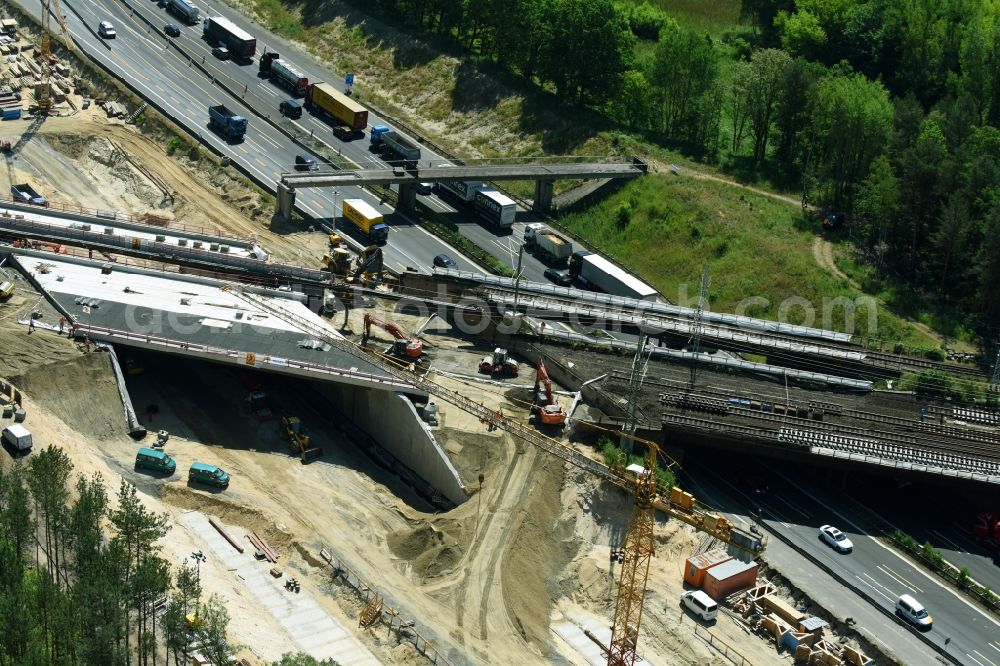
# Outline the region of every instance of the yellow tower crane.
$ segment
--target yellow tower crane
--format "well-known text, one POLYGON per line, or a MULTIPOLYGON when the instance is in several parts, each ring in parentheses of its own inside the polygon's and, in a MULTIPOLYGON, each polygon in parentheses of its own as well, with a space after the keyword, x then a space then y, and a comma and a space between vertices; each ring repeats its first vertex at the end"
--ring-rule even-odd
POLYGON ((50 17, 55 15, 64 44, 68 50, 74 50, 74 45, 63 14, 59 0, 43 0, 42 25, 42 32, 40 49, 42 80, 36 94, 36 99, 39 115, 44 116, 52 109, 51 90, 53 77, 54 61, 51 51, 51 45, 52 31, 50 17))
POLYGON ((674 487, 664 497, 657 485, 659 447, 651 441, 634 438, 648 447, 644 470, 633 478, 619 465, 612 468, 589 458, 569 446, 529 428, 458 392, 439 385, 423 376, 411 373, 389 359, 369 354, 353 342, 333 334, 326 328, 280 306, 276 300, 263 297, 237 284, 225 284, 222 289, 338 349, 375 365, 398 381, 442 399, 498 429, 503 430, 604 480, 613 483, 635 497, 636 502, 626 534, 611 642, 608 651, 608 666, 630 666, 634 664, 649 568, 654 551, 655 511, 660 511, 753 556, 762 552, 766 544, 764 537, 736 528, 726 519, 713 513, 697 503, 692 495, 674 487))

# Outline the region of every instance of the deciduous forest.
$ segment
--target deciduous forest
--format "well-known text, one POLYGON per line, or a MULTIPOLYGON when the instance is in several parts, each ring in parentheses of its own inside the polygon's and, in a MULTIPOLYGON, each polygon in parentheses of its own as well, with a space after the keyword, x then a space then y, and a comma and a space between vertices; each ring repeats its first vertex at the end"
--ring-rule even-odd
POLYGON ((596 110, 617 128, 641 134, 644 141, 671 147, 742 177, 802 194, 804 204, 821 211, 847 212, 846 230, 876 274, 902 283, 963 316, 966 325, 992 340, 1000 320, 1000 82, 1000 5, 983 0, 742 0, 738 29, 710 30, 679 22, 660 7, 675 4, 665 0, 655 4, 608 0, 372 0, 365 8, 419 33, 432 36, 551 93, 559 104, 596 110))

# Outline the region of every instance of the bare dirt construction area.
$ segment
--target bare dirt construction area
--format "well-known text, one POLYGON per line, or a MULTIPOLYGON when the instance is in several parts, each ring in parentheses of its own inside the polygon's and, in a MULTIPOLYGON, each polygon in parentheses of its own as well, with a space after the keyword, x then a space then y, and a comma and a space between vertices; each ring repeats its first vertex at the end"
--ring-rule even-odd
MULTIPOLYGON (((29 182, 52 202, 139 216, 149 214, 187 227, 226 232, 244 238, 257 238, 275 260, 318 267, 326 245, 325 236, 294 225, 272 226, 270 205, 231 168, 220 167, 207 158, 193 160, 181 150, 172 156, 150 138, 118 120, 108 120, 99 108, 91 107, 72 116, 47 118, 38 128, 35 134, 23 142, 19 150, 7 157, 0 182, 5 193, 13 183, 29 182)), ((4 125, 4 137, 16 144, 30 124, 16 121, 4 125)))
MULTIPOLYGON (((11 377, 24 392, 36 446, 59 445, 68 451, 79 474, 100 473, 113 494, 123 478, 137 486, 150 509, 168 514, 172 528, 163 543, 165 557, 179 565, 192 550, 207 549, 206 535, 191 527, 187 514, 194 510, 219 519, 238 538, 254 530, 279 551, 279 567, 300 580, 304 591, 332 618, 348 629, 381 663, 424 664, 409 642, 399 643, 381 624, 367 630, 357 628, 363 603, 351 589, 332 580, 318 552, 324 547, 371 585, 454 664, 559 662, 582 664, 587 660, 554 632, 595 619, 610 625, 618 572, 609 560, 610 547, 622 541, 632 502, 617 490, 604 488, 582 472, 487 427, 477 419, 443 404, 436 437, 450 454, 472 494, 471 500, 449 511, 436 511, 370 458, 347 433, 342 416, 314 401, 306 382, 266 378, 281 405, 293 405, 325 455, 307 466, 289 453, 274 421, 257 422, 247 411, 238 373, 223 367, 150 354, 139 356, 144 373, 127 378, 133 402, 145 420, 150 404, 147 427, 171 432, 167 450, 177 461, 177 474, 164 480, 132 469, 137 444, 125 434, 124 420, 106 353, 85 351, 52 332, 39 329, 29 336, 22 328, 19 354, 25 364, 11 377), (194 460, 219 465, 232 474, 232 486, 219 493, 187 483, 186 470, 194 460)), ((692 633, 694 620, 677 606, 683 560, 698 545, 697 533, 677 522, 660 522, 639 649, 651 664, 722 664, 727 662, 692 633)), ((219 593, 226 601, 232 618, 231 636, 255 664, 275 659, 282 653, 302 649, 294 634, 252 596, 245 581, 215 556, 200 571, 206 594, 219 593)), ((425 333, 432 367, 455 373, 474 367, 483 350, 452 336, 439 321, 425 333)), ((527 419, 520 387, 481 385, 476 380, 442 375, 437 379, 519 419, 527 419)), ((735 645, 757 665, 790 661, 722 616, 711 631, 735 645)), ((393 316, 411 331, 420 326, 417 317, 393 316)), ((362 312, 354 311, 349 328, 360 332, 362 312)), ((522 375, 515 384, 530 385, 530 377, 522 375)))

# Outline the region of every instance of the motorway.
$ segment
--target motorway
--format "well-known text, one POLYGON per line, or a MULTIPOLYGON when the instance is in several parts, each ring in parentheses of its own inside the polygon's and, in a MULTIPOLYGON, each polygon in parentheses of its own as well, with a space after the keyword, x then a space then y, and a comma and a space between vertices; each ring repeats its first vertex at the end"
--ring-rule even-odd
MULTIPOLYGON (((899 594, 909 593, 924 604, 934 619, 933 628, 922 634, 922 638, 943 650, 957 663, 973 666, 1000 666, 1000 623, 973 603, 873 536, 878 532, 871 523, 877 518, 842 490, 834 492, 829 485, 794 476, 794 469, 771 461, 760 461, 737 470, 688 458, 684 468, 691 477, 694 491, 702 499, 732 515, 737 524, 744 524, 747 508, 757 505, 761 508, 764 527, 772 533, 770 541, 777 551, 788 551, 777 537, 779 533, 797 549, 803 551, 844 580, 869 602, 891 614, 899 594), (818 527, 824 524, 835 524, 855 543, 851 554, 838 554, 818 538, 818 527), (756 492, 746 477, 747 468, 756 470, 767 479, 766 491, 756 492)), ((906 627, 910 640, 897 631, 872 626, 865 628, 906 663, 936 663, 930 646, 922 646, 925 658, 917 661, 907 655, 913 654, 917 630, 887 616, 869 618, 870 623, 878 625, 888 621, 906 627)), ((844 589, 836 579, 811 567, 803 567, 812 574, 804 582, 790 578, 797 586, 814 585, 820 592, 805 590, 816 601, 838 616, 838 609, 830 607, 834 597, 844 589)))
MULTIPOLYGON (((306 152, 274 127, 256 116, 242 103, 228 96, 175 48, 167 47, 168 38, 150 28, 123 5, 112 1, 74 1, 64 3, 67 24, 77 46, 92 58, 100 61, 120 78, 128 80, 142 95, 207 144, 239 164, 261 184, 272 189, 278 174, 291 169, 295 155, 306 152), (221 102, 248 118, 249 130, 243 143, 230 145, 207 128, 207 106, 221 102), (110 20, 117 27, 117 40, 101 40, 93 32, 101 20, 110 20)), ((335 206, 344 197, 361 197, 380 208, 390 226, 390 240, 385 252, 388 266, 395 270, 414 269, 428 271, 433 256, 445 252, 468 270, 479 270, 476 266, 448 245, 378 201, 373 195, 357 188, 346 188, 336 194, 325 190, 303 191, 298 195, 298 209, 307 217, 330 224, 335 206)), ((178 41, 196 57, 211 50, 200 37, 200 27, 184 27, 178 41)), ((136 5, 137 13, 149 16, 155 26, 178 21, 147 0, 145 5, 136 5)), ((22 0, 25 9, 36 16, 42 15, 39 0, 22 0)), ((255 76, 256 66, 239 67, 232 63, 223 63, 250 76, 255 76)), ((349 234, 360 244, 368 244, 351 230, 349 234)), ((269 85, 262 81, 255 81, 258 86, 269 85)))
MULTIPOLYGON (((367 139, 343 142, 333 136, 329 123, 305 113, 298 121, 279 116, 276 106, 290 95, 257 74, 257 62, 242 64, 214 59, 210 46, 201 36, 201 25, 188 26, 151 0, 72 0, 63 3, 67 22, 77 46, 136 88, 143 96, 205 142, 240 165, 270 192, 279 173, 293 170, 295 154, 310 153, 324 169, 349 160, 361 167, 376 168, 386 165, 367 150, 367 139), (246 141, 232 146, 207 128, 207 106, 221 102, 249 118, 246 141), (117 27, 117 40, 100 40, 92 32, 101 20, 109 20, 117 27), (172 40, 162 34, 162 26, 169 22, 181 27, 181 36, 172 40), (239 94, 239 99, 228 94, 217 81, 239 94), (297 143, 276 128, 280 125, 284 131, 296 137, 297 143), (269 120, 253 114, 252 107, 269 120), (310 151, 298 144, 313 146, 310 151)), ((361 197, 382 210, 390 227, 390 238, 386 251, 387 265, 394 270, 416 269, 425 272, 436 254, 446 253, 464 270, 481 270, 456 250, 360 188, 300 189, 297 198, 297 209, 306 217, 331 224, 337 205, 346 197, 361 197)), ((507 265, 515 266, 524 224, 536 220, 531 211, 518 211, 519 221, 513 235, 498 234, 470 210, 460 210, 434 196, 420 196, 420 202, 458 224, 459 232, 507 265)), ((325 80, 335 83, 343 80, 324 70, 314 60, 222 4, 199 1, 203 15, 225 15, 256 36, 258 53, 277 50, 313 81, 325 80)), ((543 282, 547 266, 526 252, 521 262, 524 278, 543 282)), ((422 165, 448 163, 424 146, 422 165)), ((40 15, 39 0, 20 0, 27 11, 40 15)), ((348 226, 347 234, 360 244, 367 244, 362 236, 348 226)), ((369 125, 386 122, 370 113, 369 125)), ((339 222, 338 231, 349 225, 339 222)))

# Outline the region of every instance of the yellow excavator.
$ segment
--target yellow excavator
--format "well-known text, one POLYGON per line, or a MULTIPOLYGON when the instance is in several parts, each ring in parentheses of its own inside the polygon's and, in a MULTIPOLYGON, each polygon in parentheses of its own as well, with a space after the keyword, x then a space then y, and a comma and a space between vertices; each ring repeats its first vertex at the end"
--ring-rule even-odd
POLYGON ((300 419, 295 416, 282 416, 281 423, 282 428, 281 432, 284 439, 288 440, 290 451, 299 455, 303 463, 307 463, 320 457, 324 454, 322 448, 310 446, 311 438, 305 430, 300 419))

